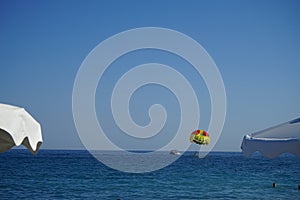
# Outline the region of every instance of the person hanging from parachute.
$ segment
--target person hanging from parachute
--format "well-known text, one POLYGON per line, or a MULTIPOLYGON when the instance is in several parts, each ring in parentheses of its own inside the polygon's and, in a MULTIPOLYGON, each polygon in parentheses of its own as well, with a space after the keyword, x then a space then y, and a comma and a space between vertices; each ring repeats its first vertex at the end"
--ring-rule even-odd
POLYGON ((191 133, 190 138, 190 140, 193 144, 194 143, 201 145, 208 145, 210 142, 210 137, 208 133, 206 131, 202 130, 195 130, 195 131, 191 133))

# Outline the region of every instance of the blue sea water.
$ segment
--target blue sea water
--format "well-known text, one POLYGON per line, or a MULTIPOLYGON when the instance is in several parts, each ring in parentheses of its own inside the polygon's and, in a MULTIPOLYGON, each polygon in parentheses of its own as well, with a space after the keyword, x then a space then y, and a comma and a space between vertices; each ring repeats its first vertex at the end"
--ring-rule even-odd
POLYGON ((300 159, 291 155, 283 155, 275 159, 268 159, 258 155, 254 155, 248 158, 244 157, 242 153, 234 153, 212 152, 202 159, 195 157, 192 152, 187 152, 171 165, 157 171, 138 174, 126 173, 111 169, 101 163, 86 151, 48 150, 40 150, 37 156, 32 155, 26 150, 16 149, 0 154, 0 199, 17 199, 21 198, 30 199, 141 199, 263 199, 300 199, 300 191, 298 187, 300 183, 300 159), (275 180, 277 188, 271 187, 275 180))

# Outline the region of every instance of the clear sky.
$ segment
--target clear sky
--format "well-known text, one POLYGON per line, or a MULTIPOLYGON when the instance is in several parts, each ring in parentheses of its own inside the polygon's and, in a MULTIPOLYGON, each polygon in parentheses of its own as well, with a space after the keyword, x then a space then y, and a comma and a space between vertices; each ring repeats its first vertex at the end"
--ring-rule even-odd
MULTIPOLYGON (((300 19, 300 2, 295 0, 279 1, 231 1, 131 1, 30 1, 1 0, 0 5, 0 67, 1 71, 0 90, 0 102, 25 107, 42 125, 44 142, 41 148, 48 149, 84 149, 75 128, 72 113, 72 91, 77 72, 81 64, 90 51, 102 41, 115 34, 129 29, 143 27, 164 27, 184 33, 202 45, 214 60, 223 78, 227 96, 227 116, 221 136, 214 150, 219 151, 239 151, 243 135, 296 118, 300 116, 300 19)), ((150 87, 145 86, 146 93, 136 92, 131 102, 133 118, 140 124, 147 124, 147 107, 137 102, 145 102, 146 106, 155 103, 157 97, 162 103, 173 102, 174 108, 166 106, 166 110, 171 112, 167 116, 172 116, 166 125, 173 131, 179 118, 174 97, 161 87, 154 86, 150 87)), ((126 66, 152 61, 167 63, 176 68, 182 61, 163 52, 149 50, 148 52, 136 52, 126 58, 120 58, 115 64, 126 63, 126 66)), ((96 96, 97 115, 106 116, 103 120, 109 120, 111 117, 105 103, 112 85, 99 84, 96 96)), ((200 97, 201 121, 205 130, 210 119, 209 97, 205 87, 200 84, 195 87, 198 98, 200 97)), ((122 73, 112 66, 103 83, 111 83, 122 73)), ((106 128, 113 131, 115 128, 112 122, 103 122, 106 128)), ((181 70, 189 79, 194 79, 192 71, 181 70)), ((164 139, 168 139, 171 135, 167 135, 164 139)))

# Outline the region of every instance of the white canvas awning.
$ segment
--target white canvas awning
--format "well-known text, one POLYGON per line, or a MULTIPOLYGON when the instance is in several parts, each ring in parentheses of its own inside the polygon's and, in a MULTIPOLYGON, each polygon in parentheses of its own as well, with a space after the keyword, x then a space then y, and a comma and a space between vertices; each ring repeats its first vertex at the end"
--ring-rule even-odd
POLYGON ((23 108, 18 107, 4 104, 0 104, 0 152, 3 152, 13 147, 14 146, 18 146, 22 144, 28 148, 33 154, 36 154, 42 142, 42 137, 40 124, 23 108))
POLYGON ((254 152, 258 151, 266 157, 270 158, 274 158, 283 153, 291 153, 295 155, 300 157, 300 118, 287 122, 264 130, 251 134, 246 135, 243 140, 241 148, 245 155, 248 156, 254 152))

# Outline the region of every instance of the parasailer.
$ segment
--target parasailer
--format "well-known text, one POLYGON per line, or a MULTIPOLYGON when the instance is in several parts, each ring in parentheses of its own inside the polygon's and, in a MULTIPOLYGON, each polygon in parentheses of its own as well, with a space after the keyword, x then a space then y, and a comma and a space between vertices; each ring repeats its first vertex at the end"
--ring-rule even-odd
POLYGON ((190 141, 197 144, 202 145, 208 145, 210 143, 210 139, 209 135, 206 131, 202 130, 195 130, 195 131, 191 133, 190 137, 190 141))

